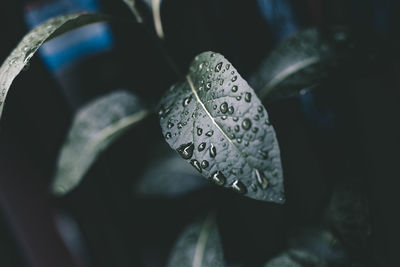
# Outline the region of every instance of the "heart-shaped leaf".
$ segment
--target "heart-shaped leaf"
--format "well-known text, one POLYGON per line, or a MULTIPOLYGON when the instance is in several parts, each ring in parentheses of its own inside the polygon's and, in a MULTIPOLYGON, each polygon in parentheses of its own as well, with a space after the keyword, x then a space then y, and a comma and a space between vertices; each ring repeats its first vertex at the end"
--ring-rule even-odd
POLYGON ((0 119, 1 117, 5 100, 9 89, 14 79, 23 69, 29 62, 31 58, 43 43, 74 29, 90 24, 107 20, 111 17, 103 14, 78 13, 76 14, 72 14, 60 16, 50 19, 31 30, 21 41, 4 62, 0 68, 0 119))
POLYGON ((281 164, 279 147, 274 130, 269 121, 267 112, 254 92, 247 83, 237 72, 235 68, 220 54, 209 52, 204 52, 195 58, 191 65, 185 81, 171 87, 161 100, 160 122, 164 136, 171 147, 176 151, 204 176, 218 185, 228 187, 239 193, 255 199, 283 203, 284 199, 283 177, 281 164))
POLYGON ((350 55, 351 45, 349 33, 342 29, 338 28, 326 33, 313 29, 303 31, 286 40, 277 48, 268 55, 259 68, 249 79, 250 84, 256 91, 263 102, 271 102, 279 98, 288 97, 298 94, 300 90, 311 88, 318 84, 322 79, 328 75, 329 70, 339 65, 345 55, 350 55))
POLYGON ((199 179, 200 174, 188 164, 184 161, 164 143, 160 145, 161 149, 154 154, 159 155, 152 160, 136 182, 135 187, 135 193, 140 196, 150 197, 148 196, 157 197, 175 197, 195 191, 210 186, 204 179, 199 179))
POLYGON ((200 219, 187 227, 178 239, 172 251, 168 265, 170 267, 182 266, 193 267, 209 267, 207 266, 220 267, 225 266, 222 246, 219 235, 214 213, 210 213, 206 218, 200 219))
POLYGON ((145 108, 141 101, 133 95, 124 91, 117 91, 93 101, 78 111, 74 119, 67 138, 60 152, 54 182, 52 188, 53 194, 62 195, 68 192, 78 185, 98 155, 104 150, 118 137, 131 127, 144 118, 149 114, 149 110, 145 108))

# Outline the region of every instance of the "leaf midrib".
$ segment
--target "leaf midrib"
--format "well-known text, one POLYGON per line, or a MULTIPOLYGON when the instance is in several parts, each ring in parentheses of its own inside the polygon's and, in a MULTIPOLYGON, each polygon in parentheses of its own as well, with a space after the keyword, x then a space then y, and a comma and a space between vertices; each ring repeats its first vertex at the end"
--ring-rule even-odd
POLYGON ((186 78, 191 89, 191 90, 195 96, 197 101, 198 101, 204 110, 211 120, 212 122, 217 128, 224 136, 229 142, 237 151, 242 157, 245 161, 252 169, 256 169, 247 159, 242 152, 232 141, 222 129, 219 125, 215 120, 203 103, 199 97, 195 88, 193 84, 193 82, 189 74, 188 76, 187 74, 186 78))

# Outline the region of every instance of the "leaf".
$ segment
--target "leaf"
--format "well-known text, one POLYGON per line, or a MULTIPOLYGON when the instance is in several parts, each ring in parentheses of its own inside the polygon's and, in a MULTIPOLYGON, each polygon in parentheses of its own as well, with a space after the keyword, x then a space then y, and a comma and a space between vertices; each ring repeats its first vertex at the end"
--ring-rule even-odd
POLYGON ((362 189, 363 185, 356 182, 350 182, 352 177, 346 177, 346 181, 338 184, 334 188, 325 215, 325 219, 330 226, 338 235, 346 246, 354 251, 365 251, 370 241, 372 228, 371 223, 371 219, 368 201, 366 194, 362 189))
POLYGON ((205 188, 209 185, 204 179, 199 179, 199 174, 188 164, 184 161, 165 144, 165 142, 161 145, 161 149, 155 153, 158 157, 152 160, 152 162, 148 165, 143 174, 141 174, 136 183, 135 189, 135 193, 140 196, 165 197, 174 197, 205 188))
POLYGON ((263 267, 327 267, 328 265, 311 252, 307 250, 297 249, 290 249, 283 252, 277 256, 266 263, 263 267))
POLYGON ((214 213, 210 213, 205 219, 200 219, 188 226, 180 236, 172 251, 168 265, 170 267, 180 266, 203 267, 213 266, 214 267, 220 267, 225 266, 222 246, 219 235, 214 213))
POLYGON ((269 121, 267 112, 253 91, 245 81, 222 55, 210 52, 203 52, 192 63, 186 80, 171 87, 161 100, 160 122, 164 137, 170 146, 175 150, 205 177, 217 184, 233 189, 234 191, 255 199, 283 203, 284 199, 283 177, 279 149, 274 130, 269 121))
POLYGON ((136 6, 136 1, 134 0, 123 0, 123 1, 128 7, 131 11, 132 13, 135 17, 138 23, 143 23, 143 19, 139 11, 136 6))
POLYGON ((31 30, 21 41, 4 62, 0 68, 0 119, 1 117, 5 100, 10 87, 15 78, 29 62, 29 61, 42 44, 56 37, 74 29, 90 24, 102 21, 109 19, 109 16, 102 14, 92 13, 94 14, 86 13, 76 13, 67 15, 60 16, 50 19, 31 30))
POLYGON ((317 267, 332 266, 347 266, 348 262, 348 259, 341 242, 332 232, 325 228, 319 227, 311 227, 298 230, 296 234, 289 240, 287 249, 274 258, 268 261, 263 267, 309 267, 313 266, 317 267))
POLYGON ((86 105, 78 111, 72 123, 67 139, 64 144, 59 155, 54 182, 52 186, 53 193, 57 195, 62 195, 68 192, 77 186, 95 160, 97 156, 122 134, 127 130, 147 116, 149 112, 137 97, 125 91, 117 91, 99 98, 86 105))
POLYGON ((296 95, 303 89, 309 89, 315 86, 325 77, 326 77, 331 69, 343 65, 343 59, 348 55, 352 47, 349 36, 349 33, 340 28, 336 28, 330 33, 323 33, 314 29, 309 29, 301 32, 286 40, 267 57, 256 72, 249 79, 250 83, 263 101, 271 102, 279 98, 288 97, 296 95))

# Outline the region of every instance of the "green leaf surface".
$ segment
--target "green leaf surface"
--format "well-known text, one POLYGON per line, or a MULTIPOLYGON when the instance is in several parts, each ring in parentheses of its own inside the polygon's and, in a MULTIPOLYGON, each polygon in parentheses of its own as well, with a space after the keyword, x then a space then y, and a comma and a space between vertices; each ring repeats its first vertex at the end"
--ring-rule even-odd
POLYGON ((123 91, 116 91, 108 95, 99 98, 86 105, 77 112, 73 121, 66 140, 60 152, 52 190, 55 195, 62 195, 70 191, 78 185, 99 154, 108 147, 116 139, 127 130, 146 117, 150 112, 145 107, 139 99, 130 93, 123 91))
POLYGON ((29 32, 21 41, 18 45, 11 53, 4 62, 0 68, 0 119, 2 114, 7 94, 12 83, 15 78, 24 68, 29 62, 29 61, 43 43, 67 32, 86 25, 107 20, 111 17, 103 14, 89 13, 76 13, 74 14, 64 15, 53 18, 39 25, 29 32))
POLYGON ((155 157, 146 167, 143 173, 140 175, 135 184, 135 194, 142 197, 177 197, 198 190, 208 187, 210 184, 205 181, 197 171, 184 161, 163 142, 160 146, 160 149, 155 153, 155 157))
POLYGON ((297 94, 302 90, 311 89, 327 76, 331 70, 343 65, 344 59, 350 57, 352 45, 349 33, 339 28, 327 33, 314 29, 310 29, 300 32, 286 40, 265 58, 257 71, 250 77, 249 82, 256 91, 263 102, 271 102, 277 99, 292 96, 297 94))
POLYGON ((267 112, 254 92, 247 83, 237 72, 235 68, 220 54, 209 52, 204 52, 195 58, 191 65, 186 80, 171 87, 161 100, 160 117, 160 122, 164 137, 170 146, 175 150, 205 177, 220 186, 224 186, 253 199, 283 203, 284 197, 283 176, 280 157, 280 152, 274 129, 269 121, 267 112))
POLYGON ((196 221, 185 229, 178 239, 173 249, 167 266, 170 267, 182 266, 189 267, 209 267, 207 266, 220 267, 225 266, 222 246, 216 222, 214 213, 210 213, 207 217, 196 221))

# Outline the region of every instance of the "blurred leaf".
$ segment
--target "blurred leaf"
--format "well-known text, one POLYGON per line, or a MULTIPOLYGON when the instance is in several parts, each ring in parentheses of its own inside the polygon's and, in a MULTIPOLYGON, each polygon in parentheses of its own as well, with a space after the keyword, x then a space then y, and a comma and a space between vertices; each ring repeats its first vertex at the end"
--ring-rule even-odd
POLYGON ((204 179, 201 179, 200 175, 191 166, 184 161, 163 142, 160 146, 161 148, 154 154, 159 155, 151 161, 143 173, 137 180, 135 188, 135 193, 140 196, 167 197, 174 197, 192 192, 210 186, 204 179))
POLYGON ((290 239, 288 243, 288 249, 266 263, 265 267, 308 267, 347 266, 347 256, 341 243, 329 230, 317 227, 310 228, 303 228, 296 232, 290 239))
POLYGON ((149 114, 149 110, 145 108, 142 102, 136 96, 124 91, 117 91, 108 95, 98 98, 82 108, 78 111, 73 121, 67 138, 60 152, 56 172, 52 189, 54 194, 62 195, 70 191, 78 185, 99 154, 109 146, 114 140, 149 114))
POLYGON ((331 69, 344 65, 343 57, 350 56, 349 52, 353 46, 348 32, 340 28, 336 28, 326 33, 315 29, 309 29, 298 33, 285 41, 268 55, 259 68, 249 79, 250 83, 260 97, 263 102, 271 102, 279 98, 288 97, 298 94, 303 89, 310 89, 318 84, 322 79, 326 77, 331 69))
POLYGON ((5 100, 9 89, 14 79, 24 68, 29 62, 29 61, 42 44, 54 38, 67 32, 86 25, 102 21, 108 20, 110 17, 106 15, 94 13, 93 14, 87 13, 74 13, 76 14, 63 15, 50 19, 36 27, 28 33, 11 53, 0 68, 0 119, 1 117, 5 100))
POLYGON ((143 21, 143 19, 138 10, 136 6, 136 1, 134 0, 123 0, 123 1, 129 8, 135 17, 138 23, 142 23, 143 21))
POLYGON ((283 252, 274 258, 268 261, 263 267, 327 267, 328 265, 311 252, 306 250, 296 249, 290 249, 284 252, 283 252))
POLYGON ((193 61, 185 81, 174 85, 164 96, 161 101, 160 122, 164 136, 171 147, 175 150, 205 177, 219 185, 231 188, 236 192, 255 199, 280 203, 284 202, 283 178, 279 148, 274 129, 269 122, 267 112, 253 91, 244 79, 238 74, 236 70, 222 55, 210 52, 203 52, 193 61))
POLYGON ((360 189, 361 186, 355 186, 347 183, 338 185, 334 189, 326 213, 325 218, 328 224, 333 228, 343 241, 345 245, 353 250, 361 251, 367 247, 368 241, 371 235, 372 226, 371 225, 369 207, 366 195, 360 189))
POLYGON ((196 221, 185 229, 178 239, 172 251, 168 265, 170 267, 182 266, 201 267, 209 267, 207 266, 220 267, 225 266, 222 246, 216 222, 214 213, 210 213, 207 217, 196 221))

